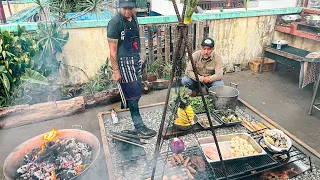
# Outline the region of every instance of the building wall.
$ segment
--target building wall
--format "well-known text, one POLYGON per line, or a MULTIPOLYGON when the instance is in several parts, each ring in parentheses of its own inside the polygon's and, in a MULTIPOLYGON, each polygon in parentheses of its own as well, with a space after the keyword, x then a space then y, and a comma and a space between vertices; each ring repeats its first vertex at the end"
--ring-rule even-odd
MULTIPOLYGON (((12 14, 18 13, 20 11, 28 7, 32 6, 36 6, 36 4, 34 3, 10 3, 10 1, 9 1, 12 14)), ((4 10, 6 17, 10 17, 10 13, 8 7, 8 5, 7 4, 3 4, 4 10)))
POLYGON ((64 46, 62 54, 58 54, 58 59, 62 61, 63 64, 67 64, 69 66, 62 65, 60 70, 63 84, 73 84, 82 83, 88 81, 88 77, 86 76, 92 77, 98 73, 101 66, 105 64, 106 61, 109 56, 109 49, 107 39, 106 31, 106 27, 98 27, 94 28, 89 28, 67 29, 63 31, 69 32, 69 39, 65 46, 64 46))
POLYGON ((209 25, 210 26, 209 37, 215 38, 215 50, 221 57, 225 66, 236 64, 240 64, 243 66, 247 65, 250 60, 261 57, 262 53, 262 49, 264 45, 268 44, 273 38, 274 28, 276 20, 276 16, 258 16, 260 17, 238 18, 230 19, 212 20, 209 25))
POLYGON ((290 46, 291 46, 302 49, 313 52, 320 52, 320 42, 309 39, 296 36, 295 36, 288 34, 276 31, 274 35, 274 39, 282 39, 288 41, 290 46))

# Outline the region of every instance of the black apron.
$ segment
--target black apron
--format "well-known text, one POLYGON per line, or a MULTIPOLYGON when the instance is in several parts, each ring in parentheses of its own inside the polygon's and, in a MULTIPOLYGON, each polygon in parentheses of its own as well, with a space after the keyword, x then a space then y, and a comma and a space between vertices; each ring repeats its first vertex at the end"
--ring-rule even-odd
POLYGON ((124 20, 121 16, 121 22, 123 25, 124 29, 121 33, 121 39, 123 41, 117 52, 119 69, 121 76, 120 84, 124 94, 126 100, 136 100, 141 98, 142 92, 141 70, 140 57, 139 52, 140 54, 140 39, 139 34, 138 23, 137 18, 133 15, 132 20, 136 22, 137 26, 135 29, 128 29, 124 20))

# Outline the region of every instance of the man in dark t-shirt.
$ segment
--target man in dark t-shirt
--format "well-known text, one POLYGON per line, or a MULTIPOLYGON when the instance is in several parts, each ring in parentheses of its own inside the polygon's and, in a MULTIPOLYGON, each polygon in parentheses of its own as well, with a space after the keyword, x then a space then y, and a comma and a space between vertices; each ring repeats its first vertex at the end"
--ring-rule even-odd
POLYGON ((139 27, 137 19, 135 15, 135 0, 119 0, 120 12, 114 17, 110 21, 107 28, 107 34, 110 51, 110 55, 113 72, 113 80, 120 85, 124 95, 131 114, 132 120, 137 134, 143 138, 148 138, 152 137, 156 135, 156 131, 148 128, 144 123, 140 114, 138 102, 141 97, 142 93, 141 67, 140 60, 140 47, 139 27))

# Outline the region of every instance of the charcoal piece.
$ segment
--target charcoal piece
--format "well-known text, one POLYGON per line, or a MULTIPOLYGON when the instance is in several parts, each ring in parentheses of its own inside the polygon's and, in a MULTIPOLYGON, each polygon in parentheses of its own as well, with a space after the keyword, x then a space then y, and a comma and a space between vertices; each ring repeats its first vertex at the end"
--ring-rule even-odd
POLYGON ((31 179, 34 180, 39 180, 39 178, 33 175, 32 177, 31 175, 31 179))
POLYGON ((60 164, 61 164, 59 159, 55 159, 55 162, 54 162, 56 166, 60 166, 60 164))
POLYGON ((50 147, 54 145, 56 143, 52 141, 51 141, 47 143, 48 145, 48 147, 50 147))
POLYGON ((51 163, 55 163, 56 156, 55 158, 55 156, 51 156, 48 158, 48 162, 51 163))

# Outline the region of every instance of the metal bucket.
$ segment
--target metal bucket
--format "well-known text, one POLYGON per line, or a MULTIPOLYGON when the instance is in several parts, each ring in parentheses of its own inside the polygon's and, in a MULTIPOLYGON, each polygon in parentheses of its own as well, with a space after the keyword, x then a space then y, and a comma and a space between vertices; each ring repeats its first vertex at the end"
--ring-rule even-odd
POLYGON ((209 98, 212 99, 216 110, 223 110, 230 109, 235 110, 237 103, 239 93, 238 89, 237 89, 237 84, 233 83, 230 83, 230 86, 218 86, 214 86, 209 88, 209 98), (236 88, 232 87, 231 86, 232 85, 234 85, 236 88))
MULTIPOLYGON (((40 147, 43 143, 43 136, 47 134, 48 133, 44 133, 26 141, 14 149, 9 155, 5 161, 3 167, 3 171, 4 175, 7 180, 12 180, 16 179, 17 175, 17 169, 22 165, 24 160, 24 156, 32 151, 32 149, 36 147, 40 147)), ((74 138, 81 142, 87 143, 91 148, 92 146, 92 153, 93 159, 89 166, 78 175, 70 179, 74 179, 77 178, 85 173, 95 161, 97 158, 100 152, 100 145, 99 141, 96 136, 89 132, 83 130, 73 129, 63 129, 58 131, 59 138, 74 138)))

